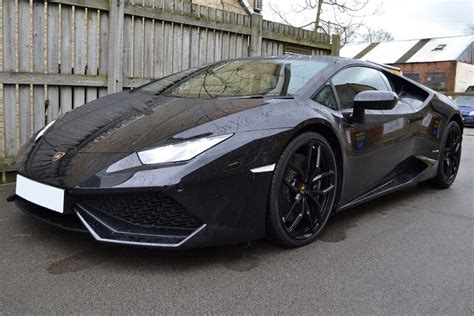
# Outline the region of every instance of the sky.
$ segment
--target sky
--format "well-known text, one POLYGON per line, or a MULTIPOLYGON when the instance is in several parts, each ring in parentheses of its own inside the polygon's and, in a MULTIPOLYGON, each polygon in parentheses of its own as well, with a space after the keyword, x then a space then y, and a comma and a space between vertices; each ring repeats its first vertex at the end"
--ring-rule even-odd
MULTIPOLYGON (((369 5, 359 15, 365 15, 372 12, 379 8, 376 14, 358 18, 372 29, 382 29, 391 33, 396 40, 415 39, 450 36, 464 35, 465 28, 469 24, 474 24, 474 0, 369 0, 369 5)), ((263 14, 265 19, 282 22, 278 16, 274 14, 270 8, 270 5, 276 8, 286 16, 291 24, 295 26, 300 26, 315 19, 315 11, 310 11, 298 14, 293 11, 305 0, 266 0, 264 3, 264 9, 263 14)), ((326 20, 329 16, 329 13, 323 13, 326 20)))

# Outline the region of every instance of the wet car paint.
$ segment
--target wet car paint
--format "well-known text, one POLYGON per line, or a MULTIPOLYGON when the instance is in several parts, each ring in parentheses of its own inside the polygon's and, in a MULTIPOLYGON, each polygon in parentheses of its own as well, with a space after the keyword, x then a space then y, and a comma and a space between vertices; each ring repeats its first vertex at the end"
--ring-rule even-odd
POLYGON ((21 150, 17 165, 19 174, 67 189, 71 207, 82 196, 90 194, 123 193, 138 191, 162 191, 177 200, 207 224, 206 228, 186 243, 185 247, 233 243, 263 238, 265 234, 265 217, 272 172, 252 173, 253 168, 275 164, 286 145, 294 136, 306 130, 318 131, 331 138, 331 143, 338 152, 342 183, 335 211, 349 207, 376 195, 371 193, 396 172, 403 173, 414 164, 412 158, 418 155, 425 165, 415 181, 427 180, 435 174, 441 137, 448 121, 459 115, 459 109, 436 93, 416 85, 427 94, 424 102, 414 102, 409 96, 400 98, 399 104, 391 111, 366 110, 364 123, 353 121, 352 111, 335 111, 310 99, 337 71, 352 66, 362 66, 387 71, 372 64, 339 58, 327 59, 332 63, 320 75, 314 78, 293 98, 229 98, 202 100, 156 96, 144 93, 124 92, 99 99, 65 115, 36 143, 30 142, 21 150), (215 135, 233 133, 235 135, 189 162, 154 166, 142 166, 136 158, 136 151, 202 135, 215 135), (53 162, 52 157, 58 150, 67 153, 63 159, 53 162))

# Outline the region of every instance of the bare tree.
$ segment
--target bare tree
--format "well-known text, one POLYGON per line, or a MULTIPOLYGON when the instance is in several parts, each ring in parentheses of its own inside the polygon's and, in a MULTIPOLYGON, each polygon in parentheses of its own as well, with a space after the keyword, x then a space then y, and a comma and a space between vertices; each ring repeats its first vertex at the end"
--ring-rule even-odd
POLYGON ((374 2, 381 0, 301 0, 293 9, 293 13, 300 14, 304 12, 311 11, 315 12, 315 19, 307 23, 299 25, 295 25, 289 22, 288 16, 289 12, 282 12, 275 4, 270 1, 269 6, 270 10, 280 18, 285 23, 298 27, 307 28, 311 28, 320 32, 331 34, 338 34, 341 38, 341 45, 348 43, 357 37, 357 32, 363 25, 363 23, 355 21, 366 16, 375 14, 380 8, 380 4, 370 12, 366 12, 369 1, 374 2))
POLYGON ((389 32, 386 31, 382 29, 378 29, 374 30, 369 27, 365 27, 367 28, 367 32, 363 34, 360 34, 360 37, 363 42, 376 43, 382 42, 393 41, 394 39, 393 35, 389 32))
POLYGON ((465 29, 465 34, 468 35, 474 35, 474 24, 468 24, 465 29))

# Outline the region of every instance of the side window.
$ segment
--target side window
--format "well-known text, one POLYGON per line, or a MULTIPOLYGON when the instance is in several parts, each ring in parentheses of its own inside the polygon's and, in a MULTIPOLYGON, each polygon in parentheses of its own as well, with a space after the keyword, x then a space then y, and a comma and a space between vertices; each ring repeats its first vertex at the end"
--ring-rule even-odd
POLYGON ((353 102, 356 95, 360 92, 370 90, 393 91, 386 77, 379 71, 371 68, 359 67, 352 67, 343 70, 334 76, 332 80, 340 100, 342 109, 351 108, 353 107, 353 102))
POLYGON ((313 99, 315 101, 332 109, 337 110, 338 108, 336 99, 331 86, 330 84, 326 84, 323 88, 313 99))

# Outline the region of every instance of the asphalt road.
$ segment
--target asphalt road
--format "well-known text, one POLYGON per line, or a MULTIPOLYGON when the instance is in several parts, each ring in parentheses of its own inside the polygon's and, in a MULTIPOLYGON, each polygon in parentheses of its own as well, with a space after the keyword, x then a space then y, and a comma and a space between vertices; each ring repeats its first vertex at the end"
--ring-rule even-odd
POLYGON ((293 250, 283 249, 261 240, 251 247, 224 247, 187 251, 169 251, 118 247, 95 243, 88 235, 61 231, 22 214, 14 205, 4 202, 8 194, 14 190, 12 185, 0 187, 0 314, 82 313, 86 314, 139 313, 218 313, 235 314, 239 313, 358 314, 474 314, 474 195, 474 129, 468 129, 464 138, 462 165, 456 181, 449 190, 437 190, 425 185, 404 190, 339 214, 332 218, 320 240, 303 248, 293 250))

